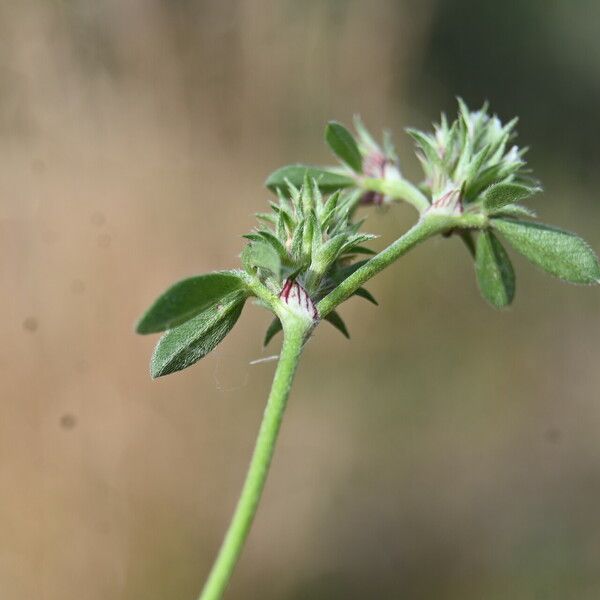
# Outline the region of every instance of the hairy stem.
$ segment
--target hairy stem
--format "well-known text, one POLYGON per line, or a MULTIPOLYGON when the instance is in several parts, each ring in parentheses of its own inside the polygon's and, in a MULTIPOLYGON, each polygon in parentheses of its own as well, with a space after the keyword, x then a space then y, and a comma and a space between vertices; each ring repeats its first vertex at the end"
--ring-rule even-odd
POLYGON ((308 330, 304 322, 291 319, 284 324, 284 341, 255 447, 242 491, 229 527, 199 600, 220 600, 228 584, 252 524, 264 488, 286 404, 308 330))
POLYGON ((383 179, 371 178, 364 178, 362 181, 362 188, 372 191, 379 192, 397 200, 402 200, 412 205, 421 214, 431 206, 426 196, 415 186, 406 180, 402 179, 387 181, 383 179))
POLYGON ((360 287, 378 273, 387 267, 419 243, 436 234, 451 230, 453 226, 458 225, 477 228, 483 226, 485 217, 478 215, 470 215, 454 216, 435 214, 423 216, 415 225, 402 236, 358 269, 318 303, 317 308, 320 317, 323 318, 337 306, 348 298, 360 287))

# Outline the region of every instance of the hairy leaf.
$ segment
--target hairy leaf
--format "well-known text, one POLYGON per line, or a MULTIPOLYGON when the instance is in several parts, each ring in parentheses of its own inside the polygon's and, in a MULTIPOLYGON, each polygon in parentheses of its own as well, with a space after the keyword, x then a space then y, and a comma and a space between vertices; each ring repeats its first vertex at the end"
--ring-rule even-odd
POLYGON ((355 186, 355 182, 351 177, 344 175, 318 167, 297 164, 283 167, 273 172, 267 179, 265 183, 266 187, 272 191, 279 189, 283 191, 287 191, 287 181, 297 187, 302 186, 305 175, 316 180, 319 188, 322 192, 327 193, 333 192, 339 189, 355 186))
POLYGON ((511 262, 505 250, 492 232, 482 231, 478 236, 476 248, 476 260, 475 265, 478 283, 482 296, 496 308, 502 308, 507 306, 513 301, 515 290, 515 276, 511 262))
POLYGON ((512 217, 517 219, 524 218, 534 218, 537 216, 535 212, 527 207, 517 204, 508 204, 499 208, 487 211, 490 216, 505 217, 512 217))
POLYGON ((486 209, 491 210, 498 209, 506 205, 517 203, 529 197, 538 191, 538 188, 533 188, 515 183, 498 183, 488 188, 484 194, 483 204, 486 209))
POLYGON ((257 231, 258 235, 277 252, 282 262, 286 262, 288 259, 288 255, 287 251, 282 243, 277 236, 270 231, 263 229, 257 231))
POLYGON ((357 245, 358 246, 353 246, 346 250, 345 253, 348 254, 354 254, 369 255, 371 256, 377 254, 377 252, 369 248, 363 246, 357 245))
POLYGON ((335 154, 345 163, 357 173, 362 172, 362 156, 353 136, 344 126, 337 122, 333 121, 328 123, 325 132, 325 138, 328 144, 335 154))
POLYGON ((417 143, 418 147, 424 155, 425 159, 433 165, 441 165, 441 160, 433 140, 426 134, 416 129, 411 128, 407 128, 406 131, 417 143))
POLYGON ((329 275, 332 283, 334 287, 338 286, 341 283, 351 275, 357 270, 368 262, 368 260, 362 260, 347 266, 337 269, 329 275))
POLYGON ((350 339, 350 336, 346 326, 340 315, 336 311, 332 311, 327 314, 324 318, 343 334, 346 338, 350 339))
POLYGON ((305 221, 304 219, 300 221, 295 231, 291 242, 290 253, 293 258, 297 260, 300 260, 302 256, 303 239, 304 235, 305 221))
POLYGON ((280 257, 277 251, 274 247, 265 241, 256 241, 247 245, 242 252, 241 258, 244 268, 249 272, 253 272, 257 269, 261 269, 274 275, 278 275, 280 271, 281 263, 280 257))
POLYGON ((282 330, 282 326, 281 322, 279 318, 275 317, 269 326, 265 334, 263 345, 266 347, 274 336, 282 330))
POLYGON ((240 315, 247 296, 244 292, 236 291, 221 299, 219 303, 212 306, 185 323, 166 332, 160 339, 155 349, 151 363, 151 376, 155 378, 181 370, 195 363, 215 348, 225 337, 235 324, 240 315))
POLYGON ((472 258, 475 258, 476 253, 476 249, 475 242, 473 238, 473 232, 467 230, 463 230, 459 232, 460 238, 463 242, 468 251, 472 258))
POLYGON ((244 288, 244 284, 240 276, 235 271, 220 271, 181 280, 166 290, 143 315, 136 326, 137 333, 144 334, 156 333, 179 325, 187 321, 210 306, 216 303, 227 294, 244 288))
POLYGON ((327 240, 321 247, 313 258, 315 265, 320 272, 323 272, 337 259, 346 240, 344 234, 339 234, 327 240))
POLYGON ((360 287, 355 291, 353 295, 358 296, 365 299, 375 305, 378 306, 378 302, 377 301, 373 296, 366 288, 362 287, 360 287))
POLYGON ((600 282, 600 267, 595 253, 584 240, 572 233, 536 223, 509 219, 492 219, 491 223, 494 228, 501 233, 512 246, 532 262, 547 272, 566 281, 581 284, 590 284, 600 282))

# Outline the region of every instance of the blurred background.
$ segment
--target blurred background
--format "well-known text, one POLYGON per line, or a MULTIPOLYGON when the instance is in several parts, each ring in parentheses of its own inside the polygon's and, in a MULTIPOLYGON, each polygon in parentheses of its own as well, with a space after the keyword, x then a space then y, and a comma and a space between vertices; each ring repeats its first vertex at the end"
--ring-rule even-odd
MULTIPOLYGON (((237 266, 242 239, 270 197, 261 184, 274 168, 293 161, 330 162, 321 134, 328 118, 347 122, 359 112, 372 130, 393 129, 405 173, 418 179, 419 169, 403 126, 428 127, 443 109, 454 115, 458 93, 476 108, 487 98, 503 120, 520 115, 520 142, 532 146, 528 159, 547 190, 532 202, 543 220, 578 232, 600 251, 599 143, 600 91, 600 4, 595 0, 525 0, 496 3, 473 0, 306 0, 195 0, 4 0, 0 5, 0 297, 0 590, 5 600, 196 599, 220 543, 243 480, 275 363, 248 364, 278 349, 260 347, 270 315, 250 304, 229 338, 195 368, 152 382, 147 371, 155 337, 135 337, 132 323, 157 295, 179 277, 237 266)), ((293 392, 264 499, 227 599, 596 599, 600 597, 600 346, 600 291, 562 285, 515 256, 519 288, 513 309, 496 313, 479 298, 470 259, 458 240, 438 239, 414 251, 370 285, 381 307, 353 299, 341 309, 353 337, 350 343, 325 323, 308 347, 293 392)), ((383 234, 374 247, 383 247, 414 222, 410 206, 371 214, 367 229, 383 234)))

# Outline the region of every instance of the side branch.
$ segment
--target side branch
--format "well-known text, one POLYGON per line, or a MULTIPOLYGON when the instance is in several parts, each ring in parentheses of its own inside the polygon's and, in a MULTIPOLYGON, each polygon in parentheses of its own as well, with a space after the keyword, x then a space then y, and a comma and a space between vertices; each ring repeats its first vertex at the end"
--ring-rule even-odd
POLYGON ((318 303, 317 309, 321 318, 323 318, 349 297, 360 287, 411 249, 418 244, 435 235, 450 230, 456 226, 480 228, 484 224, 482 218, 478 215, 453 216, 434 214, 426 214, 409 230, 402 236, 358 269, 318 303))

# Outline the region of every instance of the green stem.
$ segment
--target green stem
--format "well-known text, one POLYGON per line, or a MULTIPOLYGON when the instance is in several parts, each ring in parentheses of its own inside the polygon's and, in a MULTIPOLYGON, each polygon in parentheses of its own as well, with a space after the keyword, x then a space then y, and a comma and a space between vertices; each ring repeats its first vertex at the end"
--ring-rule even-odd
POLYGON ((439 214, 426 214, 407 232, 357 270, 320 301, 317 306, 320 317, 323 318, 337 306, 348 298, 360 287, 374 276, 399 258, 419 243, 434 235, 451 229, 456 226, 478 228, 484 225, 485 217, 481 215, 467 215, 455 216, 439 214))
MULTIPOLYGON (((263 491, 285 408, 304 343, 314 325, 312 319, 294 314, 284 305, 263 285, 246 276, 249 288, 266 303, 278 308, 277 313, 283 325, 284 340, 263 419, 244 485, 230 525, 199 600, 220 600, 228 584, 249 532, 263 491)), ((363 284, 419 243, 434 235, 457 227, 480 228, 486 224, 486 217, 477 214, 455 216, 427 211, 411 229, 347 278, 334 290, 319 302, 317 309, 322 318, 331 312, 334 308, 353 294, 363 284)))
POLYGON ((284 340, 257 440, 244 485, 232 519, 225 537, 199 600, 220 600, 228 584, 252 524, 264 488, 282 419, 305 339, 309 330, 305 322, 291 318, 284 321, 284 340))
POLYGON ((402 200, 412 205, 421 214, 431 206, 426 196, 416 187, 405 179, 387 181, 383 179, 375 178, 364 178, 361 183, 361 187, 368 190, 382 193, 397 200, 402 200))

